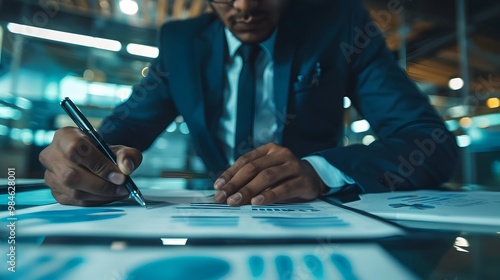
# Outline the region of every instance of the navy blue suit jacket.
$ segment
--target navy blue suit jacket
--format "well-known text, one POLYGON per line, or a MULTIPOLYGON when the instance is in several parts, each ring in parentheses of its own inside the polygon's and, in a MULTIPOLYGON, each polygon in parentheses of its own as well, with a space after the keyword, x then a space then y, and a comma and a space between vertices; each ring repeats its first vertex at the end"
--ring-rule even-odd
MULTIPOLYGON (((292 0, 279 26, 274 53, 274 82, 276 113, 282 135, 281 143, 299 157, 315 154, 323 156, 326 160, 352 178, 367 192, 376 192, 437 186, 451 177, 456 161, 457 149, 454 138, 446 129, 441 119, 397 64, 385 45, 385 41, 359 0, 320 1, 292 0), (359 145, 342 146, 344 131, 343 96, 348 96, 355 107, 370 124, 378 139, 369 146, 359 145)), ((128 100, 116 108, 111 116, 105 120, 99 131, 109 143, 126 145, 144 150, 149 147, 154 140, 178 115, 182 115, 190 130, 196 151, 204 161, 209 172, 214 178, 229 166, 217 142, 216 131, 224 104, 222 100, 225 77, 224 63, 227 50, 223 24, 213 15, 207 14, 194 19, 167 23, 161 28, 159 45, 160 53, 158 58, 152 62, 148 76, 136 87, 128 100)))

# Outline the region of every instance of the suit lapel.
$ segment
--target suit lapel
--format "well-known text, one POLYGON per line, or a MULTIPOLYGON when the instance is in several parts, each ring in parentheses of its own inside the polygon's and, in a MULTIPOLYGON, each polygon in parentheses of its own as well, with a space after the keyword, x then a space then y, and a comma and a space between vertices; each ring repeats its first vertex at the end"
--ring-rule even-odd
POLYGON ((206 140, 205 145, 210 151, 206 154, 209 154, 207 160, 211 161, 217 170, 223 170, 227 167, 227 162, 216 137, 218 123, 221 117, 223 97, 224 81, 224 66, 226 47, 226 41, 222 24, 216 19, 208 28, 195 39, 196 49, 195 53, 200 55, 196 65, 197 69, 196 73, 200 73, 202 84, 202 91, 204 102, 204 107, 203 107, 206 127, 211 138, 206 140))
POLYGON ((222 112, 223 92, 225 83, 224 66, 225 57, 227 50, 227 45, 222 24, 218 20, 209 27, 209 29, 198 38, 198 45, 199 51, 203 54, 201 63, 202 67, 201 71, 203 78, 203 84, 205 101, 205 108, 207 120, 207 125, 212 133, 217 126, 222 112))
MULTIPOLYGON (((283 143, 283 133, 287 120, 287 107, 290 89, 290 85, 291 73, 295 52, 297 45, 297 30, 294 25, 295 20, 282 20, 277 35, 274 53, 274 96, 276 108, 276 113, 278 125, 278 131, 282 132, 280 135, 279 143, 283 143)), ((289 15, 283 15, 283 18, 294 18, 289 15)), ((287 13, 291 13, 290 9, 287 13)))
MULTIPOLYGON (((225 71, 224 66, 225 56, 227 52, 227 44, 224 32, 224 27, 217 19, 202 33, 195 39, 196 49, 195 53, 200 54, 195 73, 201 73, 202 81, 202 89, 204 102, 203 113, 208 131, 210 136, 210 141, 206 141, 204 145, 208 150, 206 159, 212 162, 213 166, 217 166, 216 170, 223 170, 227 167, 227 162, 216 137, 217 127, 221 116, 223 105, 223 93, 225 82, 224 76, 225 71)), ((291 72, 293 64, 294 56, 297 45, 297 28, 292 20, 287 21, 283 20, 280 25, 276 40, 274 55, 274 97, 275 101, 278 126, 278 131, 283 131, 287 120, 286 116, 287 106, 290 89, 291 72)), ((278 140, 282 143, 282 138, 278 140)), ((284 18, 290 18, 285 15, 284 18)))

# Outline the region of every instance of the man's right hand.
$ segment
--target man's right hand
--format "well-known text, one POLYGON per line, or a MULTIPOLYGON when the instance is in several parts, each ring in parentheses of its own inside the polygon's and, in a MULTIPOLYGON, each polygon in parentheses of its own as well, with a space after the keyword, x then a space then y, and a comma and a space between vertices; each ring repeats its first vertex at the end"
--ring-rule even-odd
POLYGON ((139 150, 123 146, 109 146, 117 158, 118 167, 115 165, 93 145, 89 138, 76 127, 65 127, 56 131, 52 143, 40 153, 39 159, 46 169, 44 177, 47 185, 51 188, 52 194, 57 201, 62 204, 85 206, 92 206, 104 204, 114 201, 123 199, 128 197, 129 193, 122 185, 125 179, 125 175, 130 175, 140 164, 143 156, 139 150))

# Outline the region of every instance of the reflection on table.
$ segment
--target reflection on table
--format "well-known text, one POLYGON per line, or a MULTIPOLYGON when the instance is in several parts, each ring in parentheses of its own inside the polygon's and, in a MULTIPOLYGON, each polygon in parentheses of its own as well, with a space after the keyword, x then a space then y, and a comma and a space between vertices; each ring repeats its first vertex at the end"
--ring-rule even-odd
MULTIPOLYGON (((161 202, 158 207, 143 212, 156 218, 145 231, 141 230, 147 220, 138 215, 133 222, 115 225, 113 234, 102 234, 101 225, 110 225, 127 215, 131 215, 129 210, 137 205, 123 201, 106 206, 89 208, 69 207, 59 212, 48 189, 24 184, 17 189, 16 200, 17 221, 15 251, 16 272, 9 272, 6 266, 0 273, 0 279, 213 279, 500 279, 500 232, 467 231, 466 225, 456 230, 435 229, 435 223, 428 226, 435 230, 423 230, 425 223, 420 224, 418 230, 402 228, 405 234, 392 234, 384 236, 342 236, 333 234, 345 227, 346 219, 331 220, 321 216, 311 217, 323 211, 313 203, 256 207, 246 206, 235 208, 220 204, 211 203, 211 184, 206 180, 166 179, 148 179, 136 178, 137 183, 146 195, 161 202), (262 226, 281 228, 282 232, 274 229, 257 238, 248 238, 244 233, 216 236, 208 234, 218 228, 228 232, 238 224, 248 222, 240 214, 245 211, 262 226), (178 235, 161 235, 162 230, 182 227, 189 226, 196 228, 196 233, 178 231, 178 235), (99 225, 83 230, 57 230, 63 224, 78 224, 99 225), (179 212, 166 220, 159 214, 169 207, 179 212), (284 232, 293 232, 303 228, 306 233, 285 238, 284 232), (318 229, 326 225, 332 234, 320 235, 318 229), (293 218, 283 218, 280 213, 293 213, 293 218), (29 231, 29 229, 48 229, 52 227, 53 231, 29 231), (192 211, 198 211, 196 215, 191 215, 192 211), (40 208, 44 211, 30 211, 40 208), (144 232, 156 232, 149 235, 144 232)), ((7 240, 11 232, 8 227, 1 227, 0 232, 1 239, 7 240)), ((1 261, 5 264, 13 258, 7 254, 2 254, 1 261)), ((2 224, 7 223, 5 211, 0 213, 2 224)), ((1 194, 0 199, 7 202, 7 194, 1 194)), ((364 231, 377 230, 377 225, 364 231)))

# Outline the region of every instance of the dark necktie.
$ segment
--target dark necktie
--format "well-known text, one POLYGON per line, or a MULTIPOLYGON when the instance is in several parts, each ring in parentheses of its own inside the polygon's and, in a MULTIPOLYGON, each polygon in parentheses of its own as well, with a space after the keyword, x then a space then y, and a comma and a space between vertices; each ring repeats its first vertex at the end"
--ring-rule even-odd
POLYGON ((260 49, 259 45, 247 45, 243 44, 239 49, 239 53, 243 61, 243 65, 240 73, 238 87, 237 112, 234 154, 234 159, 237 160, 242 155, 253 149, 253 132, 254 110, 256 80, 255 67, 255 62, 260 49))

